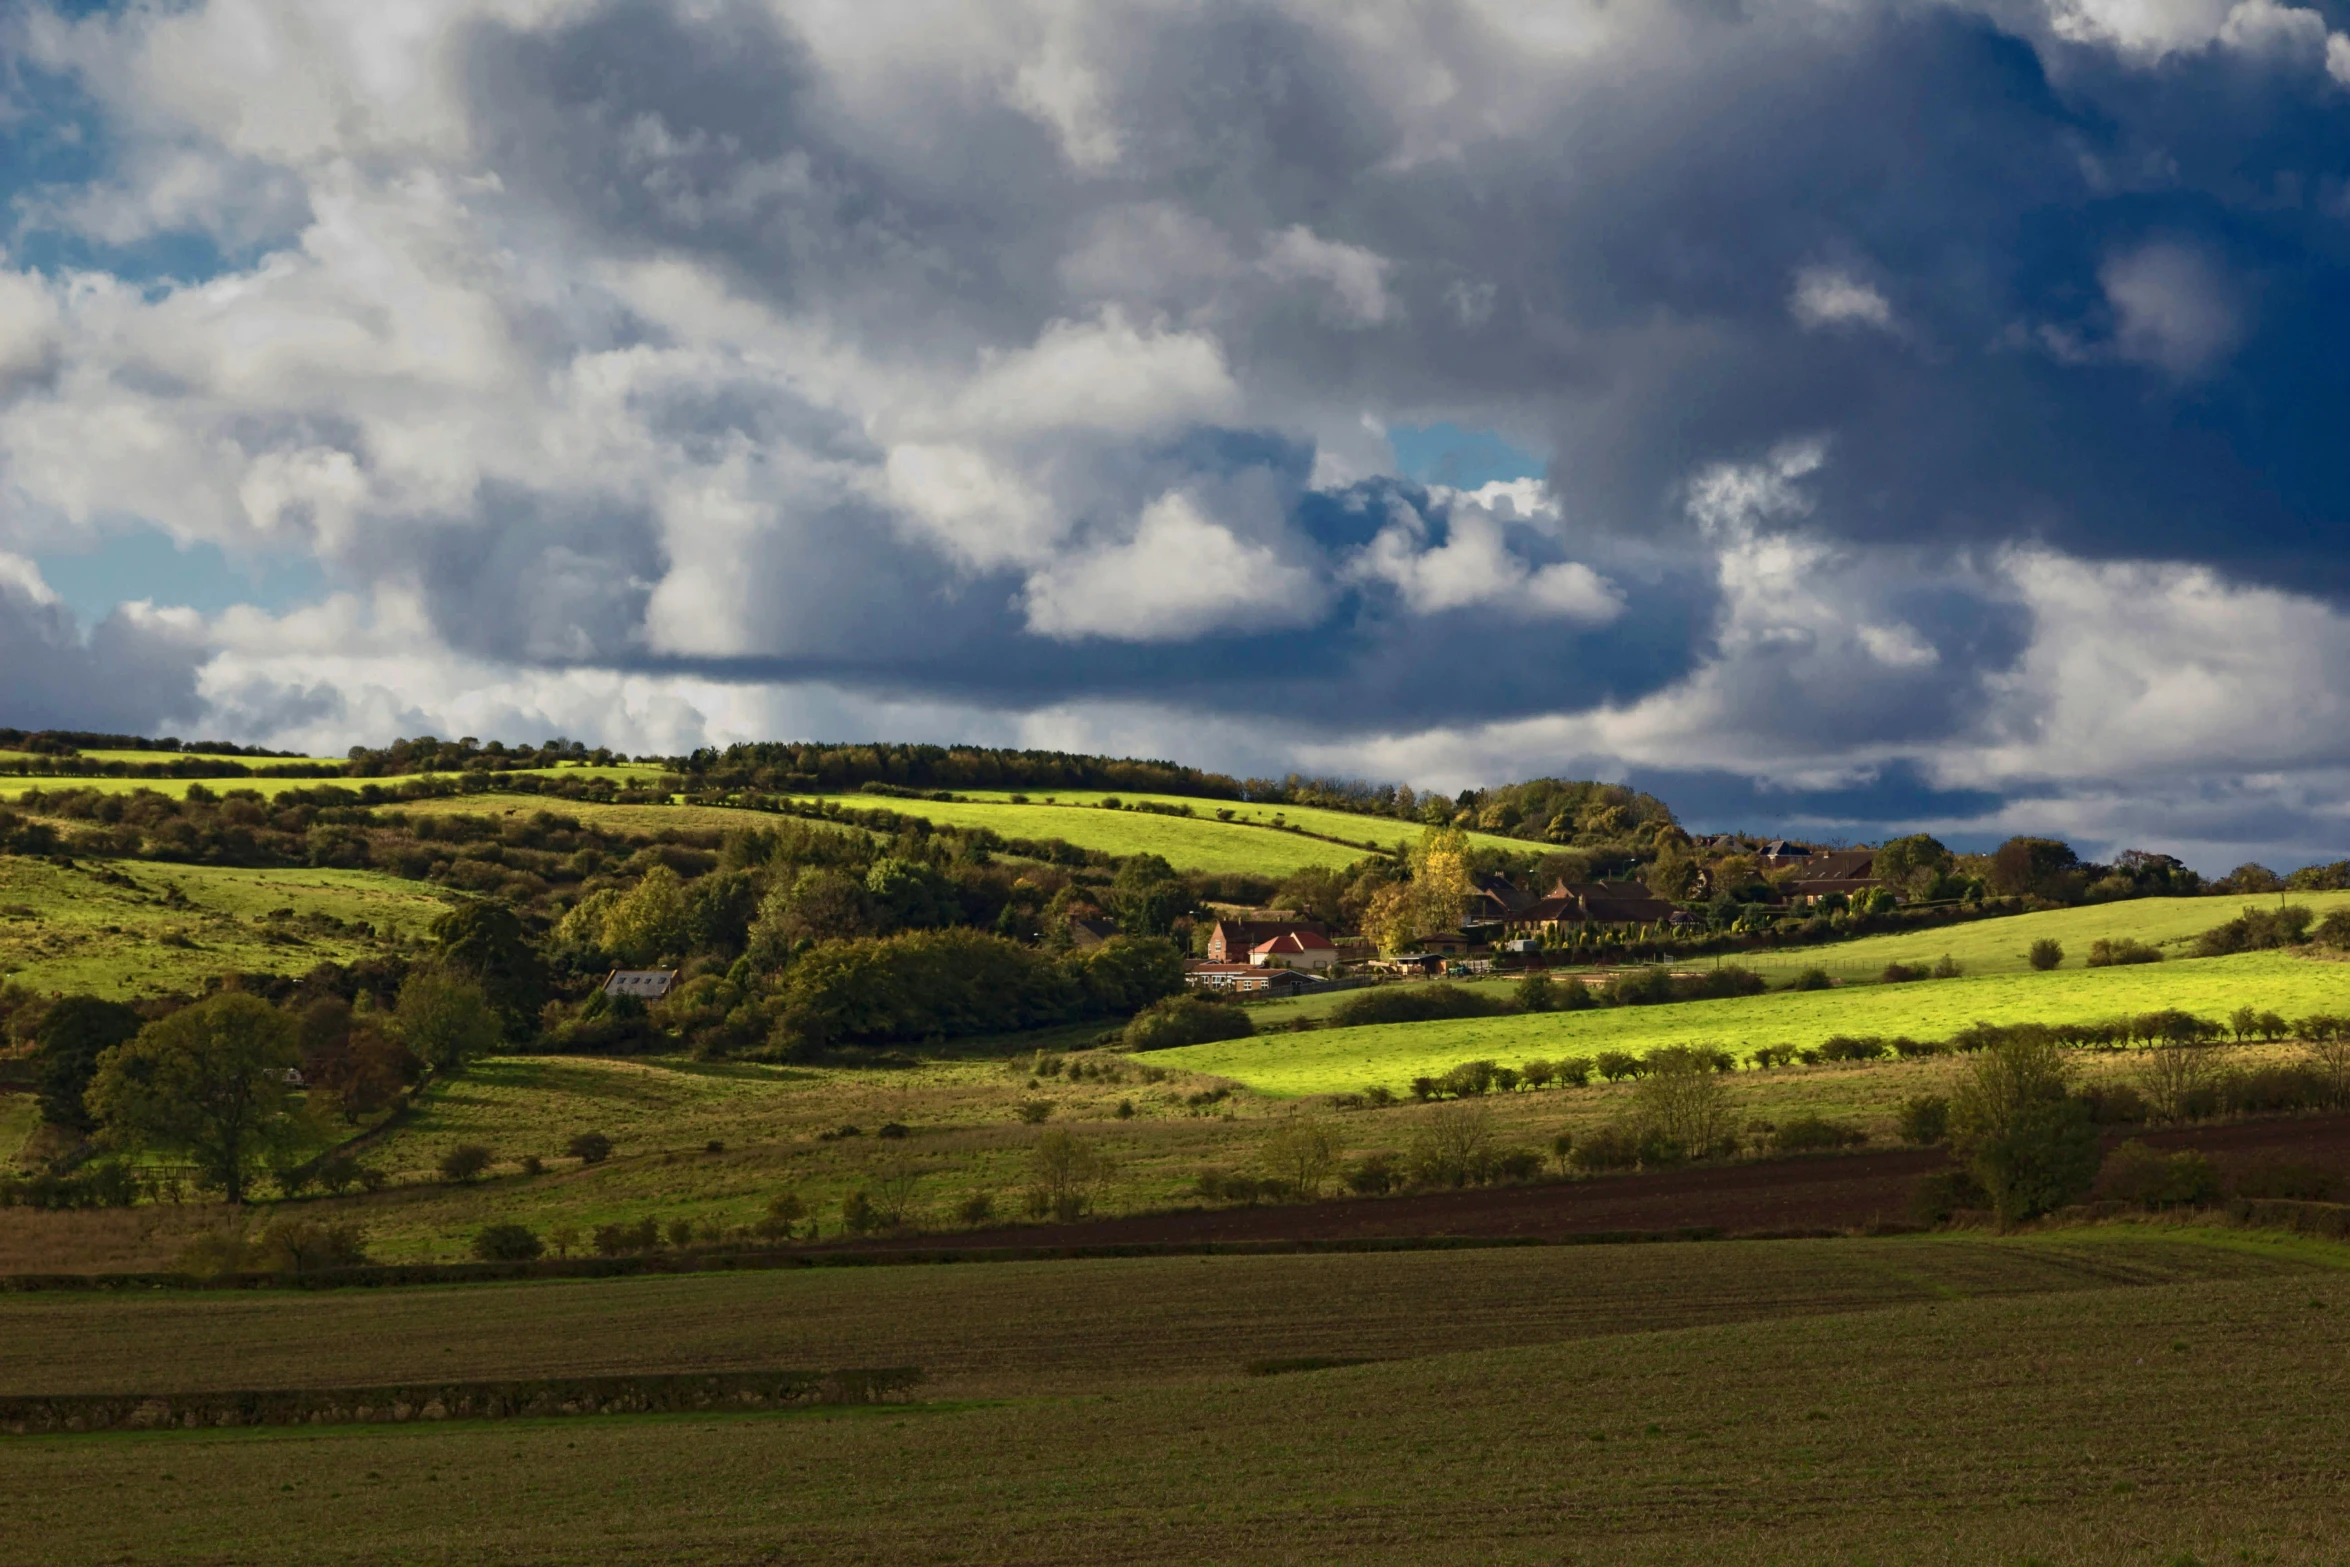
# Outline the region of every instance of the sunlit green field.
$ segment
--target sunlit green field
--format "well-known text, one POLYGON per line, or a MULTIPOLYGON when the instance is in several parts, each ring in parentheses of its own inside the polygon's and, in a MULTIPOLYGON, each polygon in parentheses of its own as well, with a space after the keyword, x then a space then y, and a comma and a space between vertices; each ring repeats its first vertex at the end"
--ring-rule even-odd
POLYGON ((1827 946, 1723 957, 1778 979, 1807 968, 1821 967, 1840 979, 1874 980, 1887 964, 1930 965, 1947 953, 1972 974, 2024 973, 2029 969, 2026 954, 2033 941, 2053 938, 2064 950, 2063 969, 2082 968, 2095 941, 2128 937, 2163 949, 2167 958, 2183 956, 2198 935, 2232 918, 2248 905, 2274 909, 2282 902, 2308 907, 2318 915, 2350 905, 2350 892, 2321 892, 2249 897, 2150 898, 2009 916, 1914 933, 1874 936, 1827 946))
MULTIPOLYGON (((390 788, 426 777, 449 779, 460 775, 446 773, 366 777, 300 778, 243 777, 200 779, 76 777, 28 777, 0 775, 0 800, 12 799, 34 790, 54 792, 70 789, 87 789, 103 793, 126 794, 145 789, 179 799, 192 783, 218 794, 234 789, 253 789, 270 798, 285 791, 327 787, 357 788, 369 784, 390 788)), ((653 780, 661 776, 660 768, 638 764, 619 764, 605 767, 568 765, 551 768, 517 770, 518 774, 571 778, 607 778, 618 784, 632 777, 653 780)), ((232 758, 261 768, 271 764, 271 759, 232 758)), ((130 759, 133 753, 106 753, 130 759)), ((146 753, 151 761, 157 754, 146 753)))
MULTIPOLYGON (((856 809, 885 809, 946 825, 989 828, 1008 838, 1061 839, 1079 847, 1119 856, 1152 852, 1180 870, 1255 873, 1279 877, 1309 866, 1343 867, 1376 852, 1369 844, 1376 835, 1390 849, 1394 837, 1350 826, 1347 843, 1334 843, 1296 833, 1215 820, 1209 810, 1194 819, 1086 806, 909 800, 859 794, 832 797, 856 809)), ((1381 827, 1376 818, 1351 818, 1328 812, 1342 822, 1381 827)), ((1196 810, 1210 802, 1190 801, 1196 810)))
POLYGON ((2004 1240, 1942 1238, 1302 1258, 1179 1258, 286 1295, 47 1297, 0 1301, 12 1354, 0 1390, 284 1384, 737 1365, 914 1364, 936 1369, 928 1403, 867 1410, 0 1438, 0 1533, 11 1561, 645 1563, 778 1561, 1687 1563, 2123 1564, 2339 1562, 2350 1294, 2340 1247, 2247 1245, 2234 1236, 2119 1229, 2004 1240), (1252 1377, 1250 1361, 1319 1356, 1367 1363, 1252 1377))
POLYGON ((393 939, 418 939, 455 896, 383 873, 325 869, 243 869, 126 861, 84 861, 72 868, 22 856, 0 856, 0 977, 38 989, 118 997, 199 990, 205 979, 227 972, 299 973, 325 961, 351 962, 393 939), (338 921, 342 929, 325 928, 313 915, 338 921), (292 910, 291 919, 269 919, 278 910, 292 910))
MULTIPOLYGON (((1140 801, 1190 808, 1201 818, 1222 820, 1228 811, 1232 820, 1262 824, 1285 823, 1316 834, 1388 848, 1416 841, 1425 829, 1421 824, 1387 817, 1305 806, 1207 799, 1185 796, 1109 791, 957 791, 973 801, 1008 802, 1014 793, 1025 793, 1033 806, 1048 801, 1095 808, 1104 800, 1114 798, 1128 804, 1140 801)), ((1467 835, 1474 844, 1516 854, 1547 852, 1549 845, 1473 831, 1467 835)), ((919 807, 929 802, 908 802, 919 807)))
POLYGON ((1994 1023, 2083 1021, 2175 1007, 2206 1016, 2223 1016, 2242 1005, 2292 1016, 2350 1011, 2350 965, 2258 952, 2234 957, 2113 968, 1991 975, 1665 1005, 1273 1034, 1153 1053, 1152 1062, 1232 1078, 1264 1093, 1296 1095, 1356 1090, 1375 1084, 1401 1089, 1416 1075, 1439 1073, 1459 1061, 1488 1057, 1507 1063, 1533 1057, 1589 1056, 1605 1050, 1642 1051, 1669 1044, 1717 1044, 1740 1052, 1775 1042, 1810 1047, 1835 1034, 1944 1038, 1978 1019, 1994 1023))

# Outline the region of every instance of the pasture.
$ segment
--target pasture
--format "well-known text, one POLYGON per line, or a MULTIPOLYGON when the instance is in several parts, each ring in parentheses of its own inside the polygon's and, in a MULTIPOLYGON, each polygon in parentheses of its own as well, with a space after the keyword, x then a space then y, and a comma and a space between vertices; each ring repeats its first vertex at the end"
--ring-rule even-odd
MULTIPOLYGON (((1311 866, 1341 868, 1374 853, 1392 849, 1394 839, 1350 824, 1344 844, 1268 827, 1217 821, 1207 807, 1215 802, 1187 801, 1201 815, 1188 817, 1078 805, 969 800, 950 802, 899 799, 858 794, 831 797, 852 808, 890 810, 945 826, 984 827, 1009 838, 1039 840, 1060 839, 1081 848, 1121 856, 1151 852, 1180 870, 1253 873, 1280 878, 1311 866)), ((1344 823, 1380 827, 1379 820, 1328 813, 1344 823)))
POLYGON ((70 866, 22 856, 0 856, 0 978, 37 989, 90 993, 114 998, 197 991, 206 979, 228 972, 300 973, 324 961, 349 962, 394 941, 419 939, 455 895, 379 872, 324 869, 250 869, 129 861, 83 861, 70 866))
MULTIPOLYGON (((1271 826, 1284 823, 1315 834, 1388 850, 1417 841, 1426 828, 1416 821, 1309 806, 1209 799, 1186 796, 1110 791, 1066 791, 1048 795, 1029 790, 1028 803, 1098 808, 1104 800, 1117 799, 1128 805, 1143 802, 1190 809, 1200 818, 1271 826)), ((1551 845, 1472 830, 1466 835, 1474 845, 1521 855, 1549 852, 1551 845)), ((972 802, 1011 803, 1013 791, 956 791, 972 802)))
MULTIPOLYGON (((193 783, 219 795, 233 789, 252 789, 269 798, 287 791, 326 787, 358 788, 370 784, 388 788, 429 778, 448 780, 462 775, 444 773, 353 777, 303 778, 239 777, 197 779, 0 775, 0 803, 36 790, 52 792, 68 789, 89 789, 100 793, 126 794, 145 789, 179 799, 193 783)), ((644 764, 587 765, 561 764, 554 767, 518 770, 505 776, 528 775, 585 779, 603 777, 618 785, 633 777, 651 782, 661 776, 662 768, 644 764)), ((143 754, 150 762, 167 756, 161 753, 84 753, 104 759, 132 759, 143 754)), ((221 758, 261 768, 295 759, 221 758)), ((535 804, 549 803, 536 796, 529 797, 535 804)))
POLYGON ((2350 892, 2318 892, 2241 897, 2148 898, 2014 915, 1923 931, 1866 937, 1830 945, 1723 957, 1779 981, 1805 969, 1819 966, 1841 981, 1874 982, 1889 963, 1928 967, 1947 954, 1972 975, 2029 974, 2028 949, 2038 939, 2055 939, 2063 949, 2062 971, 2083 970, 2094 941, 2130 938, 2161 949, 2167 959, 2188 954, 2196 937, 2236 916, 2246 906, 2274 908, 2286 902, 2309 908, 2318 916, 2350 905, 2350 892))
POLYGON ((1089 1562, 1107 1559, 1807 1563, 1824 1561, 2144 1563, 2336 1561, 2350 1286, 2339 1247, 2209 1243, 2194 1231, 2114 1230, 1991 1240, 1963 1237, 1289 1258, 1165 1258, 299 1295, 0 1298, 11 1358, 1 1391, 345 1383, 363 1375, 507 1376, 564 1368, 911 1362, 933 1372, 926 1404, 844 1411, 0 1439, 0 1527, 20 1560, 696 1562, 791 1559, 1089 1562), (1249 1363, 1317 1358, 1367 1363, 1252 1377, 1249 1363))
POLYGON ((2240 1005, 2298 1016, 2350 1010, 2350 965, 2256 952, 2232 957, 2111 968, 1999 974, 1651 1006, 1277 1033, 1151 1053, 1153 1064, 1234 1079, 1261 1093, 1289 1096, 1355 1091, 1376 1084, 1400 1090, 1416 1075, 1440 1073, 1457 1062, 1484 1057, 1510 1064, 1531 1057, 1564 1058, 1679 1044, 1715 1044, 1741 1053, 1768 1043, 1811 1047, 1836 1034, 1942 1039, 1972 1023, 2073 1022, 2172 1008, 2221 1018, 2240 1005))

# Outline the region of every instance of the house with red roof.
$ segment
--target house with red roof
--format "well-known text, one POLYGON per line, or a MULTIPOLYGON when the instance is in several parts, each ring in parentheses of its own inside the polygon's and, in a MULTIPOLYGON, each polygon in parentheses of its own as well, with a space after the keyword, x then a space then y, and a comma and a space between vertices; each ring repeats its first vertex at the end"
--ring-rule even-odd
POLYGON ((1339 960, 1337 949, 1328 938, 1314 930, 1297 930, 1261 941, 1249 949, 1249 963, 1255 967, 1319 970, 1335 967, 1339 960))

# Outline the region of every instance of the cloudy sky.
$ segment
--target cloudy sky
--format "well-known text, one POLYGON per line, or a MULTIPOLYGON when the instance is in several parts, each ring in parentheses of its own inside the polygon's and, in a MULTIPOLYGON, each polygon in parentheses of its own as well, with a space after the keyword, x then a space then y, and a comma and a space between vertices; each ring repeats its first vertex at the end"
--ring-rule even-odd
POLYGON ((0 9, 0 723, 175 732, 330 750, 420 732, 663 749, 763 737, 966 739, 1163 755, 1249 772, 1304 767, 1451 788, 1543 773, 1624 778, 1665 795, 1689 821, 1867 837, 1919 825, 1971 844, 2023 829, 2174 851, 2209 869, 2350 854, 2350 438, 2350 7, 2323 0, 1668 0, 1389 4, 876 4, 871 0, 21 0, 0 9))

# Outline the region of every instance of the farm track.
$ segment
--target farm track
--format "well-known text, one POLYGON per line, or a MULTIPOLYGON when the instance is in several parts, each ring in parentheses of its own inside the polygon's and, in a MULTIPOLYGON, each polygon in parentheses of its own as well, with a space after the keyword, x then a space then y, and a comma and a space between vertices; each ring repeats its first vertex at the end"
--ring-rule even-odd
MULTIPOLYGON (((1843 1231, 1908 1220, 1910 1194, 1918 1178, 1949 1163, 1945 1149, 1927 1148, 1816 1155, 1547 1183, 1303 1204, 1201 1209, 1055 1225, 1009 1227, 956 1238, 956 1249, 1177 1245, 1229 1242, 1344 1241, 1433 1237, 1532 1239, 1704 1231, 1732 1235, 1843 1231)), ((2135 1135, 2164 1150, 2194 1149, 2225 1160, 2286 1159, 2350 1169, 2350 1113, 2109 1134, 2109 1147, 2135 1135)), ((920 1241, 839 1242, 819 1249, 862 1251, 923 1248, 920 1241)))

